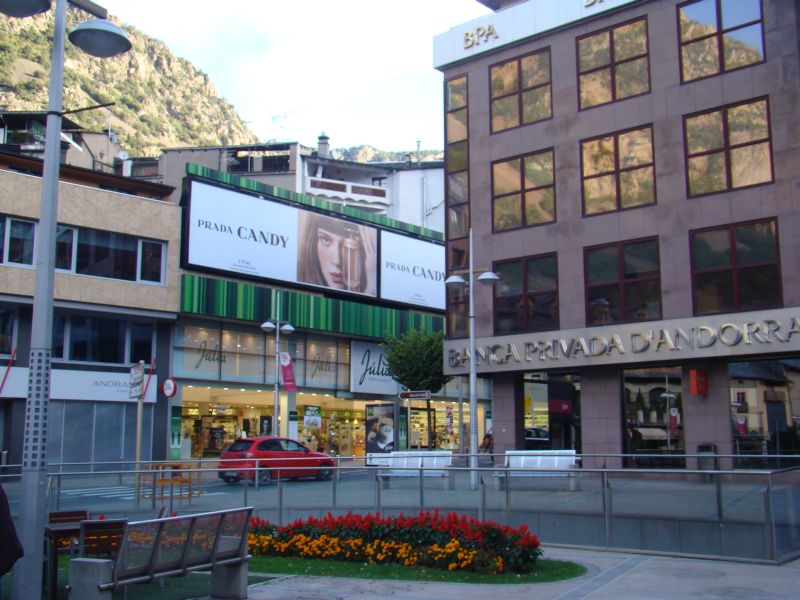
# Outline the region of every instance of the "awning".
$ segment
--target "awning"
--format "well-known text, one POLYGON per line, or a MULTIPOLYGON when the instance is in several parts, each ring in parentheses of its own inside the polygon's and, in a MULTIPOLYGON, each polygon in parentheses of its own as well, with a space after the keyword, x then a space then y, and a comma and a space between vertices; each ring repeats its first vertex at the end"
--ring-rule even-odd
POLYGON ((665 429, 657 428, 637 428, 637 430, 641 436, 645 440, 667 440, 667 433, 665 429))

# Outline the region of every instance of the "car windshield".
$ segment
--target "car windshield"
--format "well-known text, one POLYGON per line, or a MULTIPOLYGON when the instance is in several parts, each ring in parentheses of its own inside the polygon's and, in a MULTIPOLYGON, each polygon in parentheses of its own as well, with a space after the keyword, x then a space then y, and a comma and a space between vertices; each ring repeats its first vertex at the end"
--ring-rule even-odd
POLYGON ((249 450, 252 444, 252 440, 237 440, 230 445, 225 451, 232 452, 244 452, 249 450))

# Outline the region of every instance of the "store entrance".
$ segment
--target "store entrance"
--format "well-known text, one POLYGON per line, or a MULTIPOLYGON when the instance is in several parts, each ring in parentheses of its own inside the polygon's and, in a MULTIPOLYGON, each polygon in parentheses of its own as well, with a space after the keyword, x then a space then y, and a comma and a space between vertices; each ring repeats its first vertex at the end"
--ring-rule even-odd
POLYGON ((574 449, 580 452, 580 380, 577 374, 552 375, 544 373, 527 373, 524 377, 524 409, 525 449, 531 450, 548 449, 574 449))

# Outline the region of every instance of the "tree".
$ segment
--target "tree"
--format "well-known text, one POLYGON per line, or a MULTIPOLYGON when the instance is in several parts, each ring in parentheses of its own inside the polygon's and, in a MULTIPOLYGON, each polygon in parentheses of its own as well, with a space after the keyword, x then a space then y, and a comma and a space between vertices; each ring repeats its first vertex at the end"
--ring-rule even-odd
POLYGON ((443 374, 443 332, 430 333, 419 330, 412 330, 400 338, 389 337, 382 345, 387 365, 393 377, 397 381, 405 388, 411 390, 426 390, 436 393, 452 378, 443 374))

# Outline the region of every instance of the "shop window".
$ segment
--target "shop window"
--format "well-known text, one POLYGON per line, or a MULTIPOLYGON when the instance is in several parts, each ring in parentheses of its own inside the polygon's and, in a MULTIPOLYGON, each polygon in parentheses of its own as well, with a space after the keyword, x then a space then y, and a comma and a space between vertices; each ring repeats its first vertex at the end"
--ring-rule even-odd
POLYGON ((621 210, 656 203, 652 125, 584 140, 581 144, 582 183, 583 191, 583 215, 591 215, 621 210))
POLYGON ((578 38, 577 47, 579 74, 579 103, 582 110, 650 92, 650 84, 647 27, 647 20, 643 18, 638 20, 578 38))
POLYGON ((695 315, 701 315, 782 307, 781 275, 777 234, 777 221, 772 220, 727 225, 722 227, 691 232, 691 256, 695 315))
POLYGON ((654 367, 643 369, 624 370, 623 402, 626 419, 626 429, 624 437, 624 444, 627 466, 645 468, 685 468, 686 462, 682 455, 686 452, 683 430, 682 387, 681 369, 677 367, 654 367))
POLYGON ((494 311, 495 333, 500 334, 533 331, 544 331, 557 330, 559 326, 557 262, 555 254, 521 260, 498 263, 493 267, 500 277, 501 284, 495 287, 494 311))
POLYGON ((698 0, 678 5, 678 23, 680 34, 680 49, 681 81, 687 82, 742 68, 765 61, 763 25, 763 18, 760 0, 698 0))
POLYGON ((686 165, 688 196, 698 196, 773 182, 771 139, 768 99, 763 98, 694 114, 684 117, 684 130, 687 166, 686 165))
POLYGON ((587 325, 605 325, 615 323, 659 319, 661 315, 660 273, 658 244, 656 238, 618 243, 591 248, 585 250, 585 260, 587 285, 586 296, 587 325))
POLYGON ((552 114, 550 49, 543 49, 531 54, 499 64, 490 67, 491 92, 492 96, 491 109, 491 131, 494 133, 550 118, 552 114))
POLYGON ((553 150, 549 149, 507 160, 499 161, 492 164, 492 191, 493 231, 503 231, 547 223, 555 221, 555 195, 553 150))

